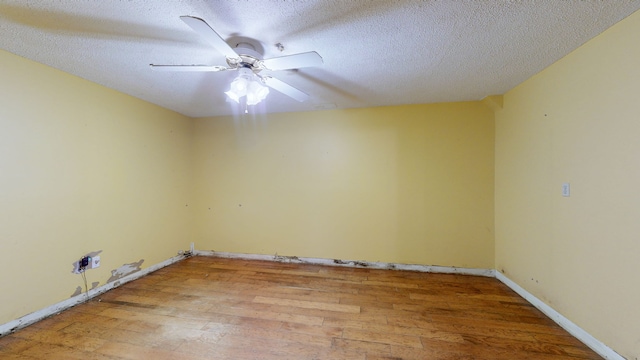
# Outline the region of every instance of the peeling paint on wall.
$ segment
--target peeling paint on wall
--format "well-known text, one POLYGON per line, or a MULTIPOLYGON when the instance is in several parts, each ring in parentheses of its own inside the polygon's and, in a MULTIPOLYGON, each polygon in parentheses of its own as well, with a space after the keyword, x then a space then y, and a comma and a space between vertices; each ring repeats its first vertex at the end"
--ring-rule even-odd
POLYGON ((79 286, 78 286, 73 294, 70 296, 71 298, 79 295, 82 293, 82 288, 79 286))
POLYGON ((116 269, 111 271, 111 277, 107 280, 107 284, 112 282, 120 279, 123 277, 141 270, 141 266, 145 259, 142 259, 137 262, 126 264, 116 269))
POLYGON ((91 290, 92 290, 98 287, 99 283, 100 282, 93 282, 92 285, 91 290))

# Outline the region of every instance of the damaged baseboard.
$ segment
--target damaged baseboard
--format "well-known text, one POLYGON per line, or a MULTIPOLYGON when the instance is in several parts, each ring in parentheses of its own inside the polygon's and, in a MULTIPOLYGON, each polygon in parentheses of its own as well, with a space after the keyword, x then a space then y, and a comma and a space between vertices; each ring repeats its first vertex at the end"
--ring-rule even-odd
POLYGON ((612 349, 569 320, 552 308, 498 271, 491 269, 483 269, 437 266, 377 262, 355 261, 348 261, 335 259, 313 258, 273 255, 251 254, 196 250, 193 255, 237 259, 271 261, 280 262, 336 266, 411 271, 482 276, 496 278, 514 291, 538 309, 577 339, 582 342, 601 356, 608 360, 626 360, 612 349))
POLYGON ((291 263, 295 263, 334 266, 395 270, 425 272, 432 273, 455 274, 469 275, 489 277, 495 277, 495 270, 489 269, 485 269, 454 267, 425 265, 362 261, 319 258, 314 258, 291 256, 271 255, 251 254, 208 251, 196 250, 193 255, 200 256, 241 259, 248 260, 258 260, 291 263))
POLYGON ((424 272, 429 273, 457 274, 490 277, 496 278, 541 311, 552 320, 601 356, 609 360, 626 360, 622 356, 578 326, 500 272, 493 269, 484 269, 408 264, 346 260, 288 256, 237 253, 196 250, 192 249, 180 255, 126 276, 114 281, 48 307, 7 323, 0 325, 0 337, 7 335, 27 326, 63 311, 131 281, 138 279, 167 266, 173 264, 191 256, 202 256, 249 260, 255 260, 347 267, 424 272))
POLYGON ((85 302, 112 289, 134 280, 138 279, 160 269, 189 257, 189 255, 179 255, 131 274, 125 276, 117 280, 98 287, 65 300, 43 309, 36 311, 4 324, 0 325, 0 337, 10 334, 18 330, 77 305, 85 302))

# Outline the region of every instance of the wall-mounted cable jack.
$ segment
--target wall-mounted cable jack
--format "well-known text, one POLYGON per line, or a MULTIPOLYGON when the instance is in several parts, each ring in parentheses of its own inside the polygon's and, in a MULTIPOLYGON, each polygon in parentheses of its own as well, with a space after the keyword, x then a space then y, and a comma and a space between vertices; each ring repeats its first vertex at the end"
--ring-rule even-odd
POLYGON ((84 256, 79 260, 78 265, 78 271, 81 273, 85 287, 85 292, 87 299, 88 301, 89 299, 88 288, 88 284, 85 272, 92 262, 92 260, 90 256, 84 256))
POLYGON ((99 255, 91 256, 86 255, 81 258, 76 262, 74 264, 74 268, 73 272, 78 274, 90 269, 95 269, 99 267, 101 263, 101 259, 99 255))
POLYGON ((86 271, 86 270, 92 262, 92 258, 88 256, 83 256, 79 261, 79 268, 80 272, 82 272, 86 271))

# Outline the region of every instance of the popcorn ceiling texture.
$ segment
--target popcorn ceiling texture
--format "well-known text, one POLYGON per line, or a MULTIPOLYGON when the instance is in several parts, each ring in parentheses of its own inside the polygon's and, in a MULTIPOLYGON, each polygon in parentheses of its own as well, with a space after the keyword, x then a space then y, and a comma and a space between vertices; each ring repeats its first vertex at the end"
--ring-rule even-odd
POLYGON ((148 64, 193 64, 226 65, 224 58, 178 18, 181 14, 204 18, 224 39, 246 37, 259 41, 267 58, 315 50, 325 59, 323 67, 274 72, 273 76, 311 95, 307 102, 301 104, 273 90, 255 112, 278 112, 477 100, 490 95, 504 93, 640 8, 640 1, 590 1, 576 0, 554 1, 418 1, 414 0, 290 1, 250 0, 246 1, 64 0, 43 2, 39 0, 4 0, 0 5, 0 48, 192 117, 228 115, 240 112, 236 104, 227 102, 224 94, 236 73, 154 72, 148 64), (285 45, 281 53, 276 43, 285 45))

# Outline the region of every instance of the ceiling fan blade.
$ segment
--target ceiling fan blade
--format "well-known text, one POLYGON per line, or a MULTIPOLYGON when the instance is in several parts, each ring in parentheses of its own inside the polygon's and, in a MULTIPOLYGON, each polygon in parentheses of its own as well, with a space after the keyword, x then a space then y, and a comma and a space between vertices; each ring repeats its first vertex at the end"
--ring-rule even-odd
POLYGON ((323 59, 316 51, 308 52, 262 60, 262 63, 267 70, 279 70, 294 69, 306 67, 319 66, 323 64, 323 59))
POLYGON ((290 85, 275 78, 267 76, 262 77, 265 84, 269 87, 290 97, 300 102, 302 102, 308 99, 309 95, 295 88, 290 85))
POLYGON ((160 71, 185 72, 215 72, 228 70, 228 68, 221 66, 197 65, 162 65, 150 64, 150 66, 153 70, 160 71))
POLYGON ((195 17, 189 16, 180 16, 180 19, 193 29, 196 32, 205 38, 217 51, 221 53, 226 57, 232 59, 238 59, 239 57, 237 53, 226 43, 224 39, 207 24, 203 19, 195 17))

